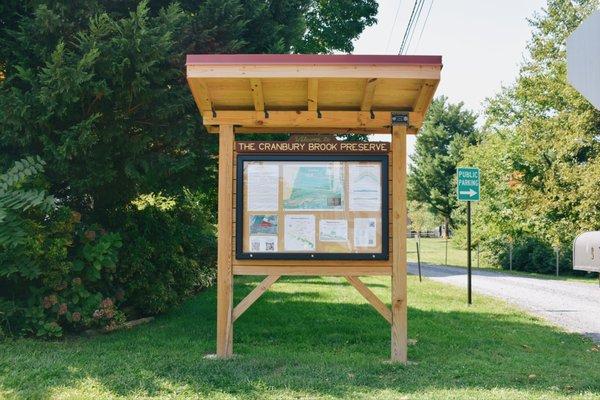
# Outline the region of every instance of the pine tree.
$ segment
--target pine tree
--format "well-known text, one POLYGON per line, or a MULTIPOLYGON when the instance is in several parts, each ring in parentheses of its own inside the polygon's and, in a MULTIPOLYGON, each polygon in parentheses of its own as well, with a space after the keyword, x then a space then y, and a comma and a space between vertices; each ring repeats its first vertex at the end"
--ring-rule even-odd
POLYGON ((464 109, 463 103, 450 104, 444 96, 433 100, 422 129, 417 138, 414 153, 411 157, 412 162, 409 168, 408 191, 408 198, 428 206, 430 212, 444 220, 446 234, 453 225, 452 212, 457 206, 454 177, 456 172, 456 167, 461 158, 462 149, 468 145, 476 143, 477 133, 475 126, 477 116, 472 112, 464 109))

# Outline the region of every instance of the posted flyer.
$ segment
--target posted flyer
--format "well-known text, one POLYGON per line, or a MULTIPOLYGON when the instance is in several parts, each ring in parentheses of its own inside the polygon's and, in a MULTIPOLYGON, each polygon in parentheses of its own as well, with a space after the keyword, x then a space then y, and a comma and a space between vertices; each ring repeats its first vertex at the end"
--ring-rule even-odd
POLYGON ((376 218, 354 218, 354 243, 355 247, 376 247, 376 218))
POLYGON ((343 164, 339 162, 331 162, 329 163, 294 163, 284 164, 283 169, 283 206, 285 210, 320 211, 343 211, 343 203, 344 186, 343 175, 343 164))
POLYGON ((352 211, 379 211, 381 207, 381 168, 380 164, 369 164, 351 163, 349 166, 349 209, 352 211))
POLYGON ((279 166, 271 164, 254 162, 248 164, 246 170, 247 176, 248 200, 247 211, 277 211, 279 206, 279 166))
POLYGON ((278 240, 277 236, 250 236, 250 252, 274 252, 278 251, 278 240))
POLYGON ((315 233, 316 228, 314 215, 285 215, 284 242, 284 247, 285 251, 314 251, 316 246, 315 233))
POLYGON ((323 219, 319 221, 319 239, 324 242, 346 242, 348 239, 348 225, 347 220, 337 219, 323 219))

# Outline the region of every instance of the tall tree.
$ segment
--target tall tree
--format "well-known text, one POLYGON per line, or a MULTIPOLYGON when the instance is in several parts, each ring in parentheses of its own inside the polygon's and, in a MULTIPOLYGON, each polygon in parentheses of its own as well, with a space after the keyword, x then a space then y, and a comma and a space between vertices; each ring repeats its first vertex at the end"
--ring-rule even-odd
POLYGON ((463 148, 477 141, 476 116, 473 112, 465 109, 463 103, 452 104, 448 101, 444 96, 434 99, 428 112, 421 132, 417 137, 414 153, 411 158, 408 181, 408 195, 409 199, 425 204, 433 214, 444 220, 446 233, 449 227, 453 225, 452 212, 457 207, 454 178, 457 164, 461 158, 463 148))
POLYGON ((563 246, 562 259, 568 259, 570 245, 575 236, 583 230, 600 229, 600 200, 597 193, 600 173, 600 143, 597 138, 600 127, 600 113, 566 81, 566 38, 600 3, 596 0, 548 0, 547 6, 531 18, 532 36, 528 44, 525 60, 514 84, 505 88, 488 102, 483 142, 465 152, 468 161, 482 167, 490 178, 483 181, 483 197, 478 209, 480 227, 474 230, 480 232, 489 243, 504 237, 530 237, 532 242, 543 243, 546 250, 538 270, 555 268, 552 246, 563 246))
POLYGON ((46 170, 51 186, 49 190, 62 201, 89 216, 103 220, 106 212, 123 206, 141 194, 160 191, 172 195, 178 194, 184 186, 214 194, 216 185, 214 156, 216 145, 213 136, 204 134, 202 124, 184 77, 184 57, 186 53, 247 53, 352 50, 352 40, 367 26, 373 23, 378 4, 373 0, 347 0, 343 2, 318 0, 186 0, 179 2, 168 0, 134 1, 94 0, 60 1, 39 0, 31 2, 7 1, 0 4, 0 69, 6 78, 0 85, 0 165, 5 167, 26 155, 39 155, 49 164, 46 170))
POLYGON ((585 17, 598 7, 600 3, 596 0, 569 1, 565 0, 549 0, 547 7, 530 21, 533 28, 533 34, 528 46, 528 56, 514 85, 506 89, 490 102, 487 112, 487 125, 492 132, 497 129, 508 129, 518 136, 523 148, 522 161, 515 165, 512 175, 517 177, 513 191, 520 194, 523 201, 517 205, 520 214, 527 219, 529 226, 550 242, 570 243, 571 236, 564 233, 574 234, 581 229, 600 228, 599 202, 592 188, 598 185, 597 173, 600 165, 600 144, 597 139, 600 128, 600 113, 566 81, 566 39, 585 17))
POLYGON ((40 193, 50 193, 56 200, 56 213, 34 210, 6 217, 12 221, 25 221, 27 243, 10 249, 0 242, 0 337, 3 321, 19 321, 23 332, 45 335, 59 335, 62 327, 84 327, 105 319, 99 317, 104 310, 114 317, 111 298, 101 307, 98 299, 109 297, 144 314, 162 311, 209 283, 214 272, 216 199, 216 138, 206 133, 185 79, 185 53, 286 53, 301 51, 331 52, 352 50, 352 40, 369 24, 373 23, 377 8, 375 0, 180 0, 8 0, 0 2, 0 171, 8 170, 16 160, 38 155, 45 163, 44 172, 28 183, 40 193), (88 292, 89 308, 81 309, 81 288, 88 292), (78 319, 69 321, 67 310, 77 310, 78 319), (110 255, 99 261, 95 257, 110 250, 110 255), (28 263, 41 268, 27 268, 28 263))

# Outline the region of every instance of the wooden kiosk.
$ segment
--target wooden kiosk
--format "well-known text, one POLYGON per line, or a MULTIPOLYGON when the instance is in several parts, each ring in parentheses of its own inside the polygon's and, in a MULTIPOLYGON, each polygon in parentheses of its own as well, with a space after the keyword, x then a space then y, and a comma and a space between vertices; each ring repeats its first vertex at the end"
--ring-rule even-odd
POLYGON ((416 133, 421 126, 439 81, 442 64, 441 56, 329 55, 187 55, 187 80, 208 132, 219 134, 218 202, 217 357, 227 358, 233 354, 233 324, 281 275, 344 276, 391 325, 391 361, 407 362, 406 231, 407 227, 406 182, 406 135, 416 133), (305 138, 312 134, 357 133, 362 134, 391 133, 391 144, 366 146, 357 144, 340 147, 340 142, 321 144, 281 142, 274 145, 235 141, 245 133, 300 133, 305 138), (391 311, 358 277, 369 275, 391 276, 391 311), (237 305, 233 305, 233 280, 235 275, 261 275, 267 277, 237 305), (362 178, 371 180, 363 190, 359 186, 362 178), (313 187, 315 195, 306 196, 306 187, 313 187))

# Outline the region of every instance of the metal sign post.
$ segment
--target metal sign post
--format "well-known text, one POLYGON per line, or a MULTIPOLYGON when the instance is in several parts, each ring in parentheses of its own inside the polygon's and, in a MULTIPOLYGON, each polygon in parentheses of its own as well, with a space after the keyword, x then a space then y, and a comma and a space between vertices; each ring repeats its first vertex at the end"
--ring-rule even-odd
POLYGON ((480 171, 478 168, 470 167, 459 167, 457 170, 457 199, 460 201, 467 201, 467 277, 468 299, 468 304, 472 304, 472 280, 471 245, 471 201, 480 201, 480 171))

